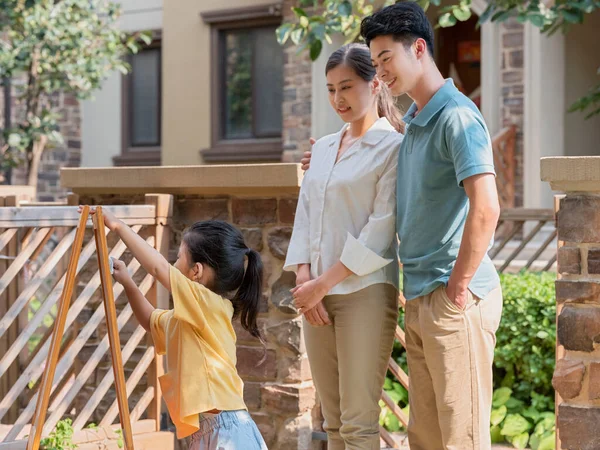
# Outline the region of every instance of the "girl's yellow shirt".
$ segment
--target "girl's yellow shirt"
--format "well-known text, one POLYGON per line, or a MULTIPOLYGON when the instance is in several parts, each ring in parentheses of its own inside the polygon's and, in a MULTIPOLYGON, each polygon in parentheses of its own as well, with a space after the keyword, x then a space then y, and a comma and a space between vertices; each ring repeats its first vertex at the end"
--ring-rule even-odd
POLYGON ((157 309, 152 313, 150 323, 152 337, 157 353, 167 355, 166 373, 159 378, 163 396, 172 420, 175 425, 178 439, 191 435, 199 429, 199 413, 215 410, 226 411, 247 409, 243 399, 243 383, 236 370, 236 336, 232 325, 233 307, 232 302, 211 291, 204 286, 187 278, 176 267, 170 266, 170 279, 174 308, 170 311, 157 309))

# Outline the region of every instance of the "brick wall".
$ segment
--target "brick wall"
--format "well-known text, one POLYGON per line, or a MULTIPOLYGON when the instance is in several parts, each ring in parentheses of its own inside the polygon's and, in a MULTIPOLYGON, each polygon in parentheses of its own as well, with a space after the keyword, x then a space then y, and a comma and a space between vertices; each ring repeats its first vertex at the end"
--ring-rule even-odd
MULTIPOLYGON (((58 93, 50 99, 52 106, 60 116, 59 122, 60 130, 64 138, 64 143, 53 148, 47 149, 44 154, 40 166, 37 190, 37 196, 39 201, 54 201, 65 198, 68 191, 60 187, 59 174, 61 167, 79 167, 81 159, 81 115, 79 101, 71 94, 58 93)), ((11 120, 13 126, 24 118, 24 109, 19 97, 24 84, 24 79, 12 79, 11 120)), ((13 170, 12 184, 27 184, 25 171, 21 169, 13 170)), ((0 108, 4 114, 4 90, 0 88, 0 108)), ((1 126, 4 127, 4 120, 2 116, 1 126)))
MULTIPOLYGON (((295 284, 295 275, 281 271, 292 230, 296 201, 294 196, 242 198, 228 196, 210 197, 191 195, 181 195, 174 198, 174 214, 171 228, 170 259, 174 261, 184 228, 199 220, 218 219, 230 221, 241 229, 248 245, 261 253, 265 269, 264 295, 259 320, 259 324, 267 343, 266 349, 236 323, 235 327, 238 337, 238 370, 245 382, 245 400, 267 443, 270 450, 304 450, 320 448, 312 440, 312 430, 319 428, 320 424, 315 405, 315 392, 302 337, 302 323, 291 304, 292 299, 289 291, 295 284), (265 362, 258 364, 264 355, 265 362)), ((131 204, 144 202, 143 195, 120 197, 115 195, 94 196, 82 196, 79 202, 89 204, 131 204)), ((105 372, 111 369, 107 360, 105 365, 97 371, 87 387, 89 395, 105 372)), ((112 399, 106 398, 96 413, 96 417, 101 417, 112 399)), ((140 346, 133 359, 135 363, 143 353, 144 346, 140 346)), ((133 328, 128 328, 121 333, 123 344, 133 328)), ((87 352, 93 351, 96 341, 89 340, 87 352)), ((83 324, 90 315, 89 311, 78 318, 83 324)), ((142 393, 145 386, 141 382, 134 397, 142 393)), ((180 449, 187 448, 187 442, 181 441, 177 443, 180 449)), ((126 367, 126 374, 134 368, 129 363, 126 367)), ((124 299, 120 299, 119 310, 124 304, 124 299)), ((103 335, 94 336, 99 341, 103 335)))
MULTIPOLYGON (((312 79, 312 64, 306 50, 297 55, 297 47, 289 43, 284 49, 284 96, 282 108, 283 120, 283 162, 297 162, 301 159, 303 152, 310 148, 309 140, 311 131, 311 101, 312 79)), ((297 4, 297 0, 284 0, 282 8, 283 22, 292 22, 296 20, 291 8, 297 4)))
POLYGON ((600 449, 600 435, 598 426, 600 419, 600 195, 568 194, 560 203, 558 218, 558 237, 560 241, 558 253, 558 270, 561 278, 556 282, 557 316, 557 363, 553 384, 560 397, 558 403, 558 431, 562 449, 600 449))
POLYGON ((515 185, 515 206, 523 206, 523 128, 524 106, 524 68, 523 64, 524 54, 524 26, 515 20, 510 20, 501 24, 502 65, 501 70, 501 114, 502 126, 505 127, 513 124, 517 125, 517 135, 515 153, 516 164, 515 185))

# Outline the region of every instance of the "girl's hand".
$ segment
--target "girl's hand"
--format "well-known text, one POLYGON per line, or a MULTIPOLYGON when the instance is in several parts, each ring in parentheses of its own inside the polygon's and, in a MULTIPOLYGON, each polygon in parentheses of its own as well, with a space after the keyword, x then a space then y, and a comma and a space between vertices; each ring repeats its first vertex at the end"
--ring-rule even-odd
POLYGON ((310 272, 310 264, 301 264, 298 268, 296 279, 296 286, 302 285, 303 284, 309 281, 311 277, 310 272))
MULTIPOLYGON (((115 231, 121 222, 120 220, 115 217, 113 213, 106 209, 102 209, 102 214, 105 224, 111 231, 115 231)), ((93 215, 96 213, 96 208, 92 207, 90 209, 90 214, 93 215)), ((83 206, 80 205, 78 210, 80 214, 82 212, 83 206)))
POLYGON ((294 298, 294 303, 299 312, 303 314, 312 309, 320 302, 321 302, 329 290, 318 278, 304 283, 292 289, 291 292, 294 298))
POLYGON ((321 326, 330 325, 331 323, 327 312, 322 301, 321 301, 312 309, 305 312, 304 316, 309 323, 314 326, 321 326))
POLYGON ((113 262, 114 271, 113 272, 113 276, 116 281, 123 285, 125 285, 133 281, 128 271, 126 264, 120 260, 114 259, 113 262))

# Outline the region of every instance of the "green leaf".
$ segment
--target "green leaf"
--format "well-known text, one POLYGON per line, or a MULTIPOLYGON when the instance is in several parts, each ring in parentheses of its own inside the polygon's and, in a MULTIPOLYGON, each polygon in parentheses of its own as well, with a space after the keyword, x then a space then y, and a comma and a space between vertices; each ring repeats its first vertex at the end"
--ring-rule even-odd
POLYGON ((547 432, 554 431, 556 423, 554 417, 546 416, 538 420, 535 429, 535 434, 542 435, 547 432))
POLYGON ((389 412, 386 416, 384 420, 384 424, 386 428, 387 429, 391 432, 398 432, 402 426, 397 418, 393 413, 389 412))
POLYGON ((471 16, 471 11, 468 7, 462 6, 453 9, 453 14, 458 20, 463 22, 469 20, 471 16))
POLYGON ((501 432, 502 435, 512 438, 528 431, 531 426, 529 422, 522 416, 518 414, 509 414, 506 418, 502 427, 501 432))
POLYGON ((506 20, 511 17, 512 17, 513 13, 511 9, 507 11, 500 11, 493 15, 491 19, 492 22, 497 22, 495 21, 501 22, 506 20))
POLYGON ((498 426, 492 426, 490 430, 492 443, 498 443, 505 442, 505 438, 504 437, 501 433, 501 428, 498 426))
POLYGON ((292 42, 296 45, 298 45, 304 36, 305 32, 305 30, 301 28, 297 28, 292 31, 290 35, 292 42))
POLYGON ((509 400, 512 393, 511 389, 507 387, 503 387, 498 389, 494 391, 492 401, 493 407, 497 408, 505 404, 509 400))
POLYGON ((540 416, 540 413, 532 406, 530 406, 530 407, 524 410, 523 410, 521 414, 525 417, 530 419, 535 423, 537 422, 540 416))
POLYGON ((524 407, 524 402, 515 398, 511 397, 505 404, 509 412, 517 412, 523 409, 524 407))
POLYGON ((288 39, 293 29, 293 25, 289 23, 285 23, 278 27, 276 31, 277 40, 280 45, 283 45, 288 39))
POLYGON ((445 28, 454 26, 457 22, 457 20, 455 16, 450 13, 445 13, 440 16, 438 22, 441 27, 445 28))
POLYGON ((574 24, 583 22, 583 17, 584 19, 583 12, 581 11, 575 10, 571 10, 563 9, 562 11, 561 9, 561 14, 567 22, 572 23, 574 24))
POLYGON ((505 418, 507 414, 507 409, 505 405, 503 405, 498 408, 494 408, 491 413, 491 425, 495 426, 500 425, 500 424, 505 418))
POLYGON ((301 16, 300 19, 300 24, 303 28, 307 28, 309 25, 309 21, 308 17, 304 16, 301 16))
POLYGON ((537 450, 555 450, 556 441, 556 437, 555 432, 553 432, 542 438, 538 447, 537 450))
POLYGON ((547 331, 541 330, 536 335, 537 337, 541 339, 546 339, 549 335, 547 331))
POLYGON ((391 379, 386 377, 384 383, 383 390, 388 391, 393 389, 393 383, 391 379))
POLYGON ((326 32, 325 25, 321 24, 318 24, 312 28, 312 32, 316 38, 321 40, 326 39, 326 32))
POLYGON ((511 442, 513 446, 514 447, 518 449, 525 449, 529 440, 529 435, 526 431, 512 438, 511 442))
POLYGON ((479 17, 478 21, 478 25, 481 25, 487 21, 495 11, 495 5, 492 3, 490 3, 479 17))
POLYGON ((310 49, 310 57, 312 61, 315 61, 319 56, 322 50, 323 45, 321 40, 316 40, 311 44, 310 49))
POLYGON ((147 45, 150 45, 152 41, 152 32, 148 31, 144 31, 139 34, 139 38, 147 45))
POLYGON ((538 450, 541 440, 541 436, 539 436, 535 434, 532 434, 529 441, 529 445, 532 450, 538 450))
POLYGON ((346 0, 344 0, 339 4, 338 9, 338 13, 343 17, 347 17, 351 15, 352 13, 352 5, 350 1, 346 0))
POLYGON ((533 14, 528 16, 530 22, 535 26, 539 28, 540 28, 544 27, 545 23, 545 17, 540 14, 533 14))
POLYGON ((292 7, 292 9, 295 15, 300 18, 301 17, 307 17, 307 15, 304 9, 297 7, 292 7))

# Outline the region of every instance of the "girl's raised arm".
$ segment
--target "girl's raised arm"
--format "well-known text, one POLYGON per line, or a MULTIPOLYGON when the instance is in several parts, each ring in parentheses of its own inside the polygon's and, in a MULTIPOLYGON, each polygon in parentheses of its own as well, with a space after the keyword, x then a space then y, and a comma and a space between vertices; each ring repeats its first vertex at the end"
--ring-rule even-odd
MULTIPOLYGON (((167 289, 171 292, 170 279, 170 265, 166 259, 155 249, 151 246, 147 244, 145 240, 137 234, 128 226, 123 222, 115 217, 110 211, 103 209, 102 212, 105 224, 111 231, 117 233, 127 247, 132 253, 146 271, 156 279, 167 289)), ((95 209, 91 208, 91 214, 95 214, 95 209)))

